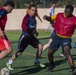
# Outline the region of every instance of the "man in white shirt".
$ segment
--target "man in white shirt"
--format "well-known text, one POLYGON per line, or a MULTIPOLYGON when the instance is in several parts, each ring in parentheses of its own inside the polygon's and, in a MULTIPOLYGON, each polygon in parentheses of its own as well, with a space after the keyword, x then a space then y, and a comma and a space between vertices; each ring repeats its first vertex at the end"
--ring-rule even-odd
MULTIPOLYGON (((49 16, 53 16, 55 12, 55 4, 52 4, 52 5, 49 10, 49 16)), ((54 30, 52 26, 53 25, 49 25, 46 29, 47 34, 48 33, 48 29, 51 28, 51 32, 54 30)))
POLYGON ((54 4, 50 7, 49 12, 49 16, 53 16, 55 12, 55 4, 54 4))

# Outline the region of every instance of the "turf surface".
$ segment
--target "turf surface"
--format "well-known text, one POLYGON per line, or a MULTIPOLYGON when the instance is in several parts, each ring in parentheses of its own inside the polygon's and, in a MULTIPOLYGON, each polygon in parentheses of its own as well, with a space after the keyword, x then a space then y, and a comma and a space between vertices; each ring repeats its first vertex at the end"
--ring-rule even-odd
MULTIPOLYGON (((13 74, 11 75, 60 75, 58 74, 63 75, 72 75, 71 70, 67 61, 66 58, 61 57, 60 54, 62 50, 61 47, 56 52, 54 55, 55 58, 54 59, 56 67, 54 68, 53 72, 47 72, 48 64, 48 60, 47 55, 48 49, 45 49, 47 50, 43 52, 41 59, 41 63, 45 64, 47 66, 45 68, 41 68, 37 66, 34 65, 36 50, 37 49, 35 49, 29 45, 22 55, 14 61, 13 65, 12 65, 15 70, 10 72, 13 74)), ((9 59, 10 59, 13 53, 16 52, 17 48, 18 40, 20 36, 21 32, 22 31, 7 31, 6 33, 9 38, 9 39, 12 43, 12 46, 13 50, 12 54, 11 54, 6 58, 4 58, 4 59, 0 61, 0 69, 4 67, 6 67, 6 65, 5 65, 8 60, 9 59), (15 40, 15 43, 12 42, 14 42, 15 40)), ((38 30, 39 34, 38 38, 49 37, 50 35, 50 30, 47 34, 44 30, 39 30, 39 32, 38 30)), ((76 57, 76 50, 75 52, 76 49, 74 48, 72 48, 71 51, 72 55, 75 61, 76 57)), ((42 39, 40 40, 43 45, 48 42, 49 39, 42 39)), ((72 39, 73 39, 72 43, 72 47, 74 45, 75 39, 75 32, 72 39)))

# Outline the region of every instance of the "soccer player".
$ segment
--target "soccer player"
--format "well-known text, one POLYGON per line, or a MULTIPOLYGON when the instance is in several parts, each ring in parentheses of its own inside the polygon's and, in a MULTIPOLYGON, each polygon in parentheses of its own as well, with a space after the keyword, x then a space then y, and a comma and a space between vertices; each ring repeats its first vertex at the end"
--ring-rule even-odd
POLYGON ((4 58, 12 52, 12 50, 10 42, 7 37, 5 33, 5 28, 7 20, 7 15, 9 12, 10 14, 13 9, 15 5, 14 4, 12 1, 6 1, 2 7, 0 7, 0 60, 4 58))
POLYGON ((22 22, 22 27, 21 25, 22 29, 22 33, 21 36, 19 40, 17 52, 13 54, 12 58, 10 59, 9 60, 6 64, 9 70, 13 70, 12 66, 11 66, 14 60, 21 55, 28 45, 30 45, 34 47, 35 48, 37 48, 36 58, 35 61, 35 65, 39 65, 41 67, 45 67, 45 65, 41 64, 40 65, 40 60, 39 62, 42 51, 42 47, 43 48, 41 43, 40 42, 34 35, 35 33, 37 37, 38 33, 36 30, 36 21, 34 15, 34 14, 36 11, 36 6, 34 5, 30 5, 29 8, 29 14, 26 14, 22 22))
MULTIPOLYGON (((42 23, 42 21, 38 13, 38 11, 36 7, 36 12, 34 13, 34 17, 37 17, 42 23)), ((35 5, 34 1, 31 1, 30 5, 28 6, 32 5, 35 5)), ((29 13, 29 9, 27 7, 26 12, 27 15, 29 13)))
MULTIPOLYGON (((52 42, 52 37, 55 33, 54 32, 53 22, 54 23, 53 21, 49 23, 52 25, 48 26, 48 29, 47 27, 46 32, 48 32, 48 30, 51 26, 51 37, 48 42, 49 43, 46 43, 43 47, 42 53, 43 52, 49 47, 51 42, 52 42)), ((55 13, 55 8, 56 4, 53 3, 49 10, 49 16, 53 16, 53 18, 57 15, 53 14, 55 13)), ((66 58, 65 53, 64 55, 64 50, 62 48, 62 51, 60 55, 61 56, 65 58, 66 58)))
MULTIPOLYGON (((51 16, 55 15, 55 5, 56 7, 55 3, 53 3, 49 10, 49 16, 51 16)), ((51 34, 53 32, 54 28, 53 29, 52 25, 49 25, 46 29, 47 34, 50 27, 51 29, 51 34)))
MULTIPOLYGON (((53 58, 54 60, 53 54, 57 51, 55 50, 59 50, 58 49, 61 45, 63 50, 64 48, 64 52, 68 60, 68 62, 72 70, 73 75, 76 75, 76 72, 73 59, 70 52, 71 46, 71 38, 74 32, 74 30, 76 26, 76 17, 72 14, 74 9, 75 8, 71 5, 67 5, 65 8, 65 9, 64 13, 58 13, 55 19, 55 21, 53 25, 53 26, 55 30, 55 35, 53 35, 53 38, 51 39, 53 39, 51 44, 50 44, 48 53, 49 67, 47 71, 52 71, 54 67, 54 63, 53 58)), ((52 21, 52 16, 51 18, 45 15, 44 18, 45 19, 49 21, 52 21)))

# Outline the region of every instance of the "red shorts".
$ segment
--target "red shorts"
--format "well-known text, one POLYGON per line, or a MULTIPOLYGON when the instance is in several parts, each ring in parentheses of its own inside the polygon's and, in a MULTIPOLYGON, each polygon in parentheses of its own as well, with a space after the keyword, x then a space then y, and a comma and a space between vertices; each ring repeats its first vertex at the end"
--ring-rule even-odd
POLYGON ((4 38, 0 37, 0 51, 4 50, 11 46, 11 45, 7 37, 6 36, 5 34, 4 38))

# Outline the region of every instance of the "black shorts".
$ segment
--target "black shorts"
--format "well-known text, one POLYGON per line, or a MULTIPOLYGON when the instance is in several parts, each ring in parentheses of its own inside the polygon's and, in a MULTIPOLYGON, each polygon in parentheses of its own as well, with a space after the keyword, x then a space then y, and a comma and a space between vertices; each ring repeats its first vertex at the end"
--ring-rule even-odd
POLYGON ((63 50, 65 46, 69 46, 71 49, 71 38, 64 38, 60 37, 55 34, 56 35, 51 36, 54 38, 52 38, 53 40, 50 45, 49 48, 50 49, 56 50, 61 46, 63 50))
POLYGON ((21 35, 20 40, 19 38, 18 48, 17 52, 23 52, 26 48, 29 44, 30 45, 34 47, 35 48, 37 48, 38 45, 41 44, 39 40, 33 35, 21 35))
POLYGON ((55 31, 54 29, 51 35, 51 39, 56 35, 55 31))

